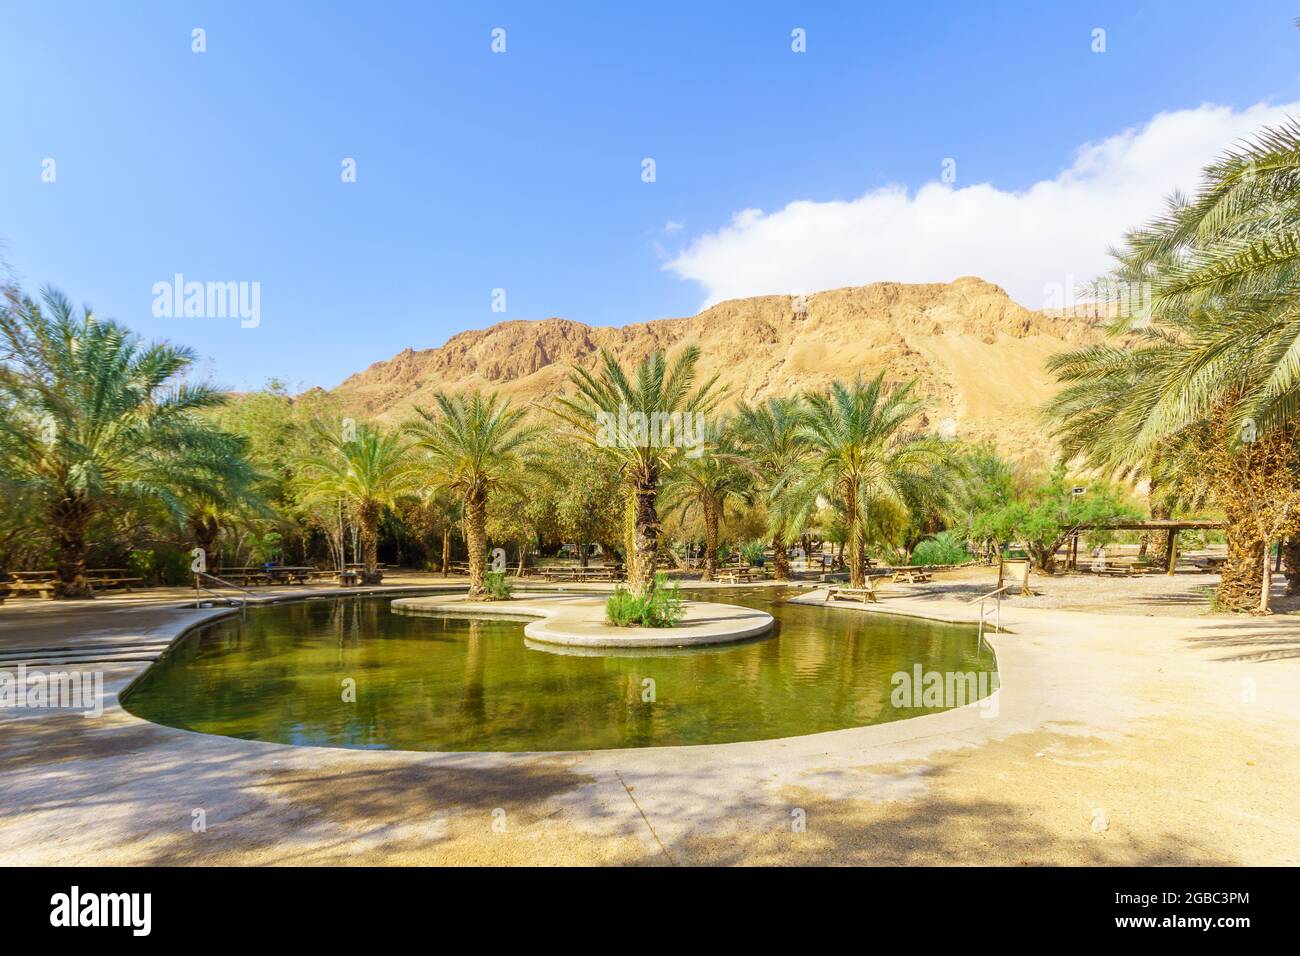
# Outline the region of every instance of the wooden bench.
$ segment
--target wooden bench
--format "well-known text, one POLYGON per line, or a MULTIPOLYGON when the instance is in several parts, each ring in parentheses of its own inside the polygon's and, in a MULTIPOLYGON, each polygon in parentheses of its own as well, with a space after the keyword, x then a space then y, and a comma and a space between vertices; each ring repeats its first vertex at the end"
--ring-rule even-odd
POLYGON ((856 600, 864 604, 871 603, 878 603, 879 597, 872 578, 868 577, 865 581, 865 587, 857 588, 842 586, 833 586, 827 589, 826 603, 837 599, 856 600))
POLYGON ((1158 569, 1153 566, 1146 566, 1130 564, 1108 564, 1103 566, 1092 567, 1088 569, 1093 573, 1106 576, 1129 577, 1142 576, 1158 569))
POLYGON ((132 584, 139 585, 143 583, 143 578, 136 576, 130 576, 128 569, 91 569, 87 571, 87 579, 93 589, 119 587, 130 592, 132 584))

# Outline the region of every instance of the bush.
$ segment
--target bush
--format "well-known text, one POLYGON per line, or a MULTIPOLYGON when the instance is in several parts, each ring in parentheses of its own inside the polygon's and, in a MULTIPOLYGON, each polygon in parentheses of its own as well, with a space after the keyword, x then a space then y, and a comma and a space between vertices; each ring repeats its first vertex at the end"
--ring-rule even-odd
POLYGON ((759 540, 754 540, 742 544, 739 549, 742 559, 749 565, 755 567, 762 567, 765 562, 766 543, 759 540))
POLYGON ((911 564, 916 565, 943 565, 958 564, 971 560, 972 556, 967 550, 963 542, 952 531, 942 531, 919 543, 913 550, 911 564))
POLYGON ((128 555, 126 563, 129 573, 133 576, 140 577, 146 585, 152 585, 157 582, 158 568, 158 560, 154 549, 133 549, 128 555))
POLYGON ((684 616, 685 612, 679 588, 676 584, 668 587, 665 575, 657 575, 653 586, 646 596, 636 596, 622 586, 617 587, 606 603, 606 622, 614 626, 621 627, 635 626, 660 628, 672 626, 684 616))
POLYGON ((513 585, 507 581, 505 572, 487 572, 485 578, 485 584, 488 600, 509 600, 513 590, 513 585))

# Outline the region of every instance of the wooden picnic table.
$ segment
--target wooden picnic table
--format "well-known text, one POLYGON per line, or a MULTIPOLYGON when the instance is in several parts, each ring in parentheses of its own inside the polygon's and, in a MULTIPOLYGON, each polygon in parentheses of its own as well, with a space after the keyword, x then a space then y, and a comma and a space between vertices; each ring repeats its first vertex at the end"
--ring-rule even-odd
MULTIPOLYGON (((319 576, 320 572, 316 568, 309 566, 248 566, 244 567, 222 568, 216 576, 244 586, 262 584, 295 583, 304 584, 313 576, 319 576)), ((336 572, 325 572, 331 575, 336 572)))
POLYGON ((731 583, 752 583, 755 577, 755 573, 754 569, 747 567, 728 567, 720 570, 718 576, 719 581, 725 580, 731 583))
POLYGON ((544 580, 549 582, 558 581, 567 581, 580 582, 584 581, 601 582, 612 582, 622 579, 622 570, 614 566, 590 566, 585 568, 579 567, 561 567, 543 568, 540 572, 544 580))
POLYGON ((832 586, 827 589, 826 603, 840 598, 859 601, 864 604, 869 603, 878 603, 879 597, 875 587, 873 578, 867 576, 864 588, 856 588, 845 586, 832 586))
POLYGON ((932 575, 927 570, 920 568, 900 568, 894 570, 892 578, 893 583, 905 583, 909 584, 922 583, 926 583, 932 581, 932 575))
MULTIPOLYGON (((0 589, 5 595, 30 593, 53 599, 53 593, 58 580, 58 572, 54 570, 40 570, 38 571, 13 571, 9 574, 14 580, 7 583, 0 583, 0 589)), ((106 589, 119 586, 130 592, 132 584, 142 584, 143 578, 129 575, 129 569, 119 568, 86 569, 85 575, 92 592, 98 589, 106 589)))
POLYGON ((1090 572, 1101 575, 1126 577, 1141 576, 1161 569, 1154 566, 1129 563, 1117 562, 1104 564, 1088 568, 1090 572))

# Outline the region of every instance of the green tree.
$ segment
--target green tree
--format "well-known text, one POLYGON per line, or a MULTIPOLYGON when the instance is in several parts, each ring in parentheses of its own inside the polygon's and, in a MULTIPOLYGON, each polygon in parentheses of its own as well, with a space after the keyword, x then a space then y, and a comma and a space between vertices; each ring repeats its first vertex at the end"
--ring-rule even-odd
MULTIPOLYGON (((1281 446, 1293 447, 1285 437, 1300 413, 1300 319, 1296 312, 1300 235, 1300 126, 1292 121, 1264 132, 1206 169, 1204 182, 1195 197, 1174 196, 1164 216, 1129 234, 1117 257, 1112 331, 1119 341, 1065 353, 1051 364, 1064 387, 1051 407, 1065 451, 1113 474, 1149 477, 1159 492, 1159 505, 1199 495, 1221 507, 1228 519, 1228 557, 1217 594, 1220 606, 1243 609, 1260 606, 1270 541, 1262 536, 1252 503, 1277 492, 1279 476, 1293 467, 1251 445, 1282 434, 1281 446)), ((1293 518, 1270 532, 1285 537, 1300 534, 1300 518, 1293 518)))
POLYGON ((768 530, 774 555, 774 579, 787 580, 791 577, 788 549, 790 543, 803 529, 792 521, 792 516, 773 496, 773 491, 781 477, 807 456, 808 448, 801 431, 802 405, 798 398, 773 397, 758 405, 739 404, 736 424, 738 440, 755 473, 757 481, 768 500, 768 530))
POLYGON ((564 441, 558 446, 554 458, 564 466, 557 480, 550 483, 549 492, 555 503, 559 535, 580 545, 582 564, 587 562, 587 544, 598 543, 607 553, 615 554, 624 552, 623 534, 625 498, 621 477, 600 449, 579 441, 564 441))
POLYGON ((702 581, 715 580, 719 561, 719 528, 727 507, 732 501, 752 501, 753 483, 747 461, 735 443, 734 431, 727 422, 718 422, 705 430, 711 436, 696 458, 688 454, 679 459, 665 478, 662 490, 666 510, 679 509, 684 517, 697 511, 703 523, 705 547, 702 581))
POLYGON ((868 382, 834 383, 827 392, 806 396, 807 414, 800 430, 811 451, 808 461, 795 466, 777 483, 776 496, 786 500, 785 510, 795 515, 812 515, 819 497, 832 502, 843 511, 848 539, 850 583, 857 588, 865 584, 864 518, 871 507, 893 502, 905 509, 916 484, 950 453, 946 444, 935 436, 907 429, 908 423, 920 413, 923 404, 912 396, 912 383, 895 388, 885 386, 882 372, 868 382))
POLYGON ((975 516, 975 529, 982 538, 1001 544, 1012 540, 1021 541, 1036 565, 1043 573, 1052 574, 1056 569, 1056 553, 1071 537, 1086 526, 1105 525, 1138 518, 1140 514, 1108 485, 1095 486, 1079 496, 1074 493, 1075 485, 1066 479, 1064 469, 1059 468, 1006 504, 975 516))
POLYGON ((394 507, 401 498, 417 491, 420 477, 408 444, 400 432, 386 432, 366 424, 336 429, 317 421, 313 427, 314 442, 322 451, 300 461, 304 502, 329 507, 343 501, 354 510, 361 536, 365 583, 378 583, 381 579, 378 569, 378 546, 380 521, 385 510, 394 507))
POLYGON ((186 516, 186 501, 198 498, 222 499, 247 466, 244 440, 216 428, 202 413, 224 402, 224 394, 207 386, 182 383, 180 379, 193 362, 193 352, 163 342, 146 345, 117 323, 97 319, 88 307, 77 313, 63 294, 49 288, 43 291, 44 308, 11 288, 0 311, 0 419, 0 471, 8 485, 42 510, 53 532, 57 554, 56 598, 92 597, 86 576, 87 528, 93 518, 114 501, 147 500, 161 507, 178 523, 186 516))

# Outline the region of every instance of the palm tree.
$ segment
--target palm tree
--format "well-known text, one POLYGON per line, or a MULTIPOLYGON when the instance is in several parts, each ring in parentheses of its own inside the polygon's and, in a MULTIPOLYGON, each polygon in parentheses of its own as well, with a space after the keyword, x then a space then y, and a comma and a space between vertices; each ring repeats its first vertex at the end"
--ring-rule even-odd
POLYGON ((774 579, 789 580, 791 575, 787 544, 802 529, 790 522, 790 517, 770 495, 779 478, 805 457, 808 451, 800 428, 802 420, 802 406, 798 398, 773 397, 761 404, 753 406, 742 402, 738 407, 736 424, 738 440, 768 498, 769 510, 769 530, 774 557, 774 579))
POLYGON ((663 352, 650 353, 635 369, 631 380, 610 352, 602 350, 598 373, 574 367, 569 378, 578 393, 574 398, 560 398, 550 410, 573 426, 584 440, 604 450, 621 471, 628 490, 630 541, 628 576, 630 592, 641 596, 652 590, 660 527, 657 504, 662 480, 689 451, 691 442, 679 440, 683 431, 701 427, 722 396, 714 376, 697 387, 695 373, 700 354, 698 346, 690 344, 669 367, 663 352), (675 422, 680 428, 664 427, 675 422))
POLYGON ((735 435, 728 423, 719 423, 705 430, 712 433, 706 449, 702 448, 698 457, 683 456, 667 475, 661 488, 666 511, 679 508, 683 518, 697 509, 703 520, 705 535, 705 549, 702 581, 714 581, 718 567, 719 527, 728 504, 735 500, 752 501, 753 484, 748 462, 735 443, 735 435))
POLYGON ((1276 453, 1295 444, 1289 437, 1300 412, 1300 204, 1300 126, 1293 121, 1266 131, 1206 169, 1204 185, 1195 197, 1174 196, 1165 215, 1128 235, 1115 274, 1122 283, 1143 282, 1142 308, 1121 313, 1110 329, 1130 341, 1069 352, 1051 363, 1065 388, 1052 406, 1067 454, 1080 452, 1090 464, 1130 475, 1145 472, 1176 498, 1190 494, 1208 498, 1223 508, 1229 520, 1229 555, 1217 597, 1224 607, 1268 607, 1267 551, 1275 538, 1300 535, 1300 489, 1289 489, 1287 474, 1296 468, 1276 453))
POLYGON ((344 501, 354 510, 360 531, 364 566, 363 583, 378 584, 382 578, 377 568, 379 527, 385 509, 394 507, 401 498, 417 491, 419 475, 403 435, 398 432, 385 432, 366 424, 342 430, 335 430, 318 421, 312 427, 315 443, 325 451, 302 460, 300 468, 305 491, 303 504, 344 501))
POLYGON ((864 520, 869 508, 880 503, 894 503, 905 509, 914 498, 917 484, 936 463, 945 460, 949 450, 938 437, 907 430, 907 423, 920 412, 923 402, 911 396, 912 382, 894 389, 884 385, 883 372, 868 382, 834 383, 827 392, 806 396, 807 414, 799 430, 810 451, 809 459, 792 467, 778 482, 774 494, 785 501, 784 510, 794 516, 808 516, 815 510, 819 498, 835 503, 845 515, 850 557, 850 585, 856 587, 865 586, 864 520))
POLYGON ((499 490, 522 495, 548 471, 537 443, 542 430, 524 423, 524 411, 511 408, 509 399, 501 400, 496 392, 486 395, 474 391, 466 396, 435 395, 436 412, 416 407, 417 420, 406 426, 406 432, 413 440, 413 448, 428 455, 429 484, 449 490, 463 502, 470 570, 470 596, 485 594, 487 508, 490 495, 499 490))
POLYGON ((98 320, 87 306, 78 314, 61 292, 43 289, 44 308, 10 288, 0 313, 0 472, 14 491, 30 495, 43 511, 57 542, 56 598, 93 597, 86 575, 87 528, 92 518, 111 500, 151 500, 161 504, 178 522, 186 516, 185 500, 203 497, 220 500, 246 469, 244 440, 218 429, 200 413, 222 404, 225 394, 207 386, 176 383, 195 358, 191 351, 164 343, 145 345, 116 322, 98 320))

